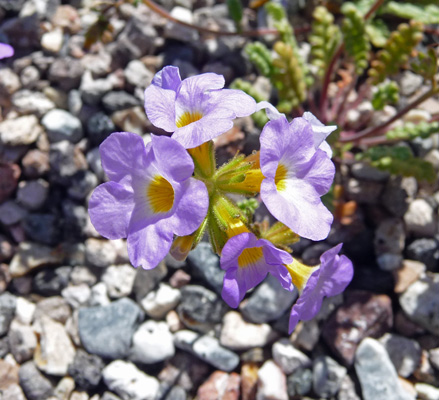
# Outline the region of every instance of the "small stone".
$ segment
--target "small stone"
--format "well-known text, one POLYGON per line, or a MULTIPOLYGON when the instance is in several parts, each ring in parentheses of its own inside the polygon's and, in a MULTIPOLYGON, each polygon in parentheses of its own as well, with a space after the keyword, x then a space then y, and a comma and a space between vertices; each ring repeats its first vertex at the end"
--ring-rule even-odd
POLYGON ((439 389, 427 384, 423 383, 417 383, 415 384, 415 388, 418 398, 418 399, 425 400, 439 400, 439 389))
POLYGON ((60 242, 61 238, 61 228, 59 224, 59 219, 56 215, 52 214, 33 213, 27 215, 23 222, 23 227, 27 238, 30 240, 47 245, 54 246, 60 242))
POLYGON ((102 359, 96 355, 91 355, 79 348, 76 352, 73 362, 68 366, 68 373, 74 380, 77 388, 80 389, 89 391, 95 389, 98 385, 102 376, 102 371, 105 365, 102 359))
POLYGON ((159 288, 155 291, 150 292, 141 302, 141 305, 145 312, 152 318, 158 319, 162 319, 169 311, 174 309, 177 305, 181 299, 181 295, 180 290, 173 288, 166 284, 160 283, 159 288))
POLYGON ((112 298, 118 298, 125 297, 130 295, 132 290, 136 274, 136 270, 130 265, 127 264, 123 265, 113 265, 107 268, 101 278, 102 282, 104 282, 107 288, 108 295, 112 298))
POLYGON ((402 72, 399 78, 399 86, 401 89, 401 95, 408 97, 412 95, 421 88, 423 81, 423 77, 414 73, 408 70, 402 72))
POLYGON ((24 209, 14 201, 10 200, 12 201, 7 201, 0 205, 0 222, 5 225, 12 225, 20 222, 26 217, 27 213, 25 209, 24 209))
POLYGON ((60 88, 66 92, 70 90, 78 87, 81 81, 81 78, 84 71, 80 60, 70 57, 60 57, 55 60, 50 66, 48 77, 51 82, 57 84, 60 88))
POLYGON ((61 293, 63 297, 69 304, 73 309, 79 308, 87 304, 90 298, 91 294, 91 290, 87 284, 80 284, 78 285, 70 285, 63 289, 61 293))
POLYGON ((383 189, 383 184, 378 182, 368 181, 359 181, 351 177, 348 182, 346 190, 348 196, 350 200, 353 200, 360 204, 377 204, 383 189))
POLYGON ((126 357, 128 355, 132 336, 139 322, 143 317, 142 312, 138 306, 131 300, 127 298, 123 298, 106 306, 86 308, 79 309, 79 333, 81 341, 84 347, 89 353, 98 355, 105 358, 114 359, 126 357))
POLYGON ((93 146, 97 146, 101 144, 110 134, 116 131, 116 127, 110 117, 102 112, 98 112, 90 117, 87 122, 87 135, 90 141, 93 146))
POLYGON ((386 209, 396 217, 403 217, 408 208, 410 202, 416 194, 417 188, 417 181, 412 177, 401 178, 403 177, 392 176, 388 181, 381 198, 382 203, 386 209))
POLYGON ((313 361, 313 388, 315 393, 324 398, 328 398, 335 395, 339 389, 342 381, 346 375, 347 370, 330 357, 326 356, 320 356, 313 361))
POLYGON ((108 388, 118 394, 123 400, 155 400, 157 394, 159 390, 159 383, 157 379, 147 375, 138 369, 134 364, 120 360, 116 360, 105 367, 103 371, 103 379, 108 388))
POLYGON ((380 337, 391 328, 393 321, 392 305, 391 300, 387 295, 377 295, 367 292, 354 292, 346 293, 345 303, 334 312, 324 325, 322 333, 324 340, 342 361, 344 365, 348 366, 353 363, 356 349, 359 343, 366 337, 380 337))
POLYGON ((37 346, 37 339, 35 334, 33 330, 30 326, 22 324, 15 320, 14 320, 12 324, 8 333, 8 337, 10 350, 15 359, 18 363, 22 363, 31 359, 37 346))
POLYGON ((399 301, 402 308, 409 318, 429 331, 434 334, 439 335, 439 274, 432 274, 420 279, 409 286, 407 290, 400 296, 399 301))
POLYGON ((133 361, 147 364, 151 364, 163 361, 172 357, 175 353, 175 349, 172 335, 169 330, 166 323, 149 320, 141 325, 133 335, 133 341, 130 359, 133 361))
POLYGON ((343 379, 340 385, 340 388, 337 395, 337 399, 340 400, 361 400, 360 396, 357 394, 355 384, 354 382, 349 375, 346 375, 343 379))
POLYGON ((48 317, 44 317, 39 320, 41 329, 40 344, 34 355, 34 362, 39 368, 41 370, 51 375, 64 376, 67 372, 68 366, 74 360, 75 350, 64 328, 64 326, 59 323, 54 321, 48 317))
POLYGON ((430 237, 434 236, 436 229, 436 225, 434 215, 434 211, 430 204, 426 200, 422 199, 417 199, 411 202, 407 211, 404 215, 404 221, 408 232, 413 234, 417 236, 426 237, 430 237))
POLYGON ((15 190, 17 186, 18 182, 18 178, 20 177, 21 171, 19 166, 15 164, 1 163, 0 161, 0 175, 2 178, 2 183, 0 186, 0 204, 9 198, 9 197, 15 190))
POLYGON ((389 178, 390 174, 386 171, 382 171, 378 169, 371 166, 371 165, 364 162, 359 162, 352 165, 351 170, 352 175, 356 178, 360 180, 372 181, 377 182, 385 182, 389 178))
POLYGON ((439 347, 429 351, 429 359, 431 364, 435 369, 439 370, 439 347))
POLYGON ((11 99, 13 105, 17 110, 21 114, 33 114, 40 118, 41 117, 51 110, 55 108, 55 104, 42 93, 28 90, 21 90, 14 93, 11 99))
POLYGON ((246 304, 242 306, 242 312, 245 318, 251 322, 256 323, 265 323, 277 319, 289 309, 290 309, 297 295, 296 291, 292 292, 284 290, 277 279, 270 274, 267 279, 253 292, 246 304))
POLYGON ((180 269, 179 269, 170 277, 169 282, 170 286, 174 288, 180 288, 190 283, 191 279, 191 276, 184 271, 180 269))
POLYGON ((98 79, 94 80, 92 75, 90 71, 86 71, 82 76, 80 87, 80 91, 82 100, 87 104, 92 105, 97 105, 100 101, 103 96, 107 93, 113 89, 113 84, 110 79, 98 79))
POLYGON ((49 160, 51 169, 50 172, 50 181, 59 184, 66 186, 69 186, 72 179, 79 171, 86 170, 88 166, 85 158, 80 148, 66 140, 51 144, 50 147, 49 160))
MULTIPOLYGON (((296 327, 291 336, 291 341, 293 345, 300 349, 307 351, 312 351, 316 345, 319 340, 321 331, 320 329, 318 320, 314 318, 314 319, 307 321, 299 321, 299 323, 296 327)), ((289 315, 286 316, 289 318, 289 315)))
POLYGON ((18 297, 16 303, 16 307, 15 314, 17 318, 17 320, 24 324, 30 325, 32 322, 36 308, 36 305, 32 302, 23 297, 18 297))
POLYGON ((73 400, 72 393, 75 387, 75 383, 73 379, 70 377, 65 377, 60 380, 55 389, 54 392, 55 397, 60 400, 73 400))
POLYGON ((36 274, 32 283, 34 291, 38 293, 46 296, 50 296, 59 295, 64 288, 68 285, 72 268, 68 266, 64 266, 56 268, 46 268, 40 271, 36 274))
POLYGON ((70 276, 70 282, 74 285, 86 284, 89 286, 96 284, 97 280, 96 274, 92 272, 89 268, 84 266, 79 265, 74 267, 70 276))
POLYGON ((421 361, 420 359, 420 364, 416 370, 413 374, 414 378, 415 378, 419 381, 439 387, 439 379, 437 373, 431 364, 429 360, 428 353, 426 350, 422 350, 421 361))
POLYGON ((116 126, 123 131, 127 131, 135 133, 141 136, 143 135, 145 131, 151 131, 154 133, 157 129, 151 124, 147 118, 143 108, 139 107, 130 108, 114 112, 111 117, 116 126))
POLYGON ((17 119, 6 120, 0 123, 0 140, 3 144, 13 146, 29 145, 35 142, 42 132, 42 128, 39 124, 37 117, 33 115, 18 117, 17 119))
POLYGON ((40 301, 37 304, 34 316, 34 319, 37 320, 45 316, 49 317, 54 320, 63 324, 64 324, 71 315, 71 310, 68 304, 64 298, 57 296, 52 297, 44 298, 40 301))
POLYGON ((91 295, 89 301, 89 305, 92 306, 105 306, 109 304, 110 304, 110 300, 107 294, 107 290, 106 286, 103 282, 99 282, 91 288, 91 295))
POLYGON ((117 257, 117 253, 115 248, 112 242, 105 240, 101 240, 90 238, 85 241, 85 254, 87 262, 91 265, 97 267, 107 267, 116 263, 117 257))
POLYGON ((377 340, 370 338, 366 338, 360 344, 357 349, 355 357, 355 369, 361 385, 363 397, 364 400, 414 400, 414 397, 408 394, 402 387, 399 381, 394 367, 385 349, 377 340))
POLYGON ((16 308, 16 304, 17 300, 15 296, 7 292, 0 295, 0 336, 2 336, 8 332, 11 323, 14 317, 16 308))
POLYGON ((52 143, 66 140, 72 143, 77 143, 83 136, 82 124, 81 124, 80 120, 71 114, 64 110, 58 109, 53 109, 46 114, 41 121, 46 130, 49 139, 52 143))
POLYGON ((424 274, 426 269, 426 265, 418 261, 408 260, 404 260, 402 264, 402 268, 398 270, 394 271, 395 283, 395 287, 394 291, 399 294, 404 292, 411 284, 418 280, 418 278, 424 274))
POLYGON ((8 97, 18 90, 19 90, 21 86, 19 77, 12 69, 8 68, 3 68, 2 73, 0 77, 0 94, 2 98, 8 97))
POLYGON ((12 364, 4 360, 0 359, 0 391, 7 389, 10 385, 18 384, 19 380, 19 374, 18 376, 19 369, 18 365, 12 364))
POLYGON ((374 243, 375 253, 378 255, 389 253, 394 254, 401 254, 404 248, 405 241, 405 237, 404 226, 401 220, 394 218, 390 218, 382 221, 378 226, 375 232, 375 236, 374 243))
POLYGON ((287 386, 286 377, 282 371, 272 360, 267 360, 263 365, 258 372, 258 386, 256 400, 288 400, 287 386))
POLYGON ((287 375, 294 373, 297 369, 310 367, 312 363, 308 356, 303 353, 295 348, 288 339, 284 339, 286 338, 280 340, 273 344, 272 351, 272 355, 275 362, 279 365, 283 372, 287 375))
POLYGON ((413 241, 407 248, 407 255, 410 259, 419 261, 425 264, 428 270, 432 271, 436 270, 436 269, 439 264, 439 242, 435 239, 431 238, 421 238, 413 241))
POLYGON ((158 266, 151 270, 137 269, 137 273, 135 279, 133 289, 134 294, 135 292, 136 300, 139 302, 158 285, 159 282, 166 276, 168 271, 165 263, 161 262, 158 266))
POLYGON ((18 186, 17 197, 18 202, 23 205, 26 209, 31 210, 37 210, 43 206, 48 196, 49 190, 49 183, 42 179, 39 179, 34 181, 21 181, 18 186))
POLYGON ((146 67, 141 61, 137 60, 131 60, 128 64, 124 71, 125 78, 130 85, 137 86, 143 88, 143 89, 149 86, 154 76, 154 74, 149 70, 146 67))
POLYGON ((26 400, 26 398, 20 386, 16 384, 12 384, 2 391, 2 400, 26 400))
POLYGON ((42 176, 48 172, 50 168, 49 163, 49 157, 48 153, 36 149, 28 151, 22 160, 23 174, 27 177, 31 179, 37 178, 42 176))
POLYGON ((111 113, 122 110, 137 106, 139 105, 139 101, 133 96, 123 91, 113 91, 104 95, 102 99, 102 103, 107 113, 111 113))
POLYGON ((298 368, 287 378, 287 382, 288 394, 290 397, 301 396, 308 394, 311 391, 313 382, 313 374, 311 369, 303 368, 298 368))
POLYGON ((254 324, 244 321, 240 313, 233 311, 229 311, 224 317, 220 337, 220 342, 222 346, 234 350, 247 350, 256 347, 263 347, 272 341, 277 336, 269 324, 254 324))
POLYGON ((60 50, 62 46, 63 42, 63 33, 62 29, 58 28, 55 28, 54 30, 47 32, 42 35, 41 41, 41 45, 44 50, 54 53, 58 53, 60 50))
POLYGON ((416 369, 420 363, 422 351, 420 346, 416 341, 394 334, 386 333, 379 341, 385 348, 399 376, 406 378, 410 376, 416 369))
POLYGON ((240 392, 240 384, 241 380, 239 375, 235 373, 228 374, 221 371, 215 371, 199 388, 197 392, 197 399, 202 400, 238 400, 240 392))
POLYGON ((53 394, 53 387, 49 380, 40 373, 33 362, 29 361, 21 366, 19 372, 20 384, 28 400, 37 400, 46 399, 53 394))

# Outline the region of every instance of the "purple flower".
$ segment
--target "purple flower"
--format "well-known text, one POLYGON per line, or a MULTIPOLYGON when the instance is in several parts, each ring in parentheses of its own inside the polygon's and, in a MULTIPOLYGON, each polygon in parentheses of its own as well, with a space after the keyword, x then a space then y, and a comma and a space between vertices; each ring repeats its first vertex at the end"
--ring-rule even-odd
POLYGON ((163 136, 152 136, 152 141, 145 147, 142 138, 134 133, 118 132, 109 136, 100 146, 102 165, 110 181, 98 186, 93 193, 89 202, 89 212, 92 223, 101 235, 110 239, 127 238, 128 252, 131 263, 136 267, 141 266, 145 269, 154 268, 167 254, 171 246, 174 234, 181 236, 189 235, 197 229, 206 215, 208 206, 208 194, 204 183, 191 177, 194 169, 193 161, 185 149, 173 139, 163 136))
POLYGON ((284 288, 291 291, 293 287, 289 273, 284 264, 292 263, 292 259, 291 255, 285 251, 278 249, 270 242, 264 239, 257 239, 253 233, 245 232, 232 237, 227 242, 222 250, 221 259, 221 268, 226 271, 224 278, 224 283, 222 293, 222 297, 229 306, 236 308, 244 297, 246 292, 257 285, 270 273, 278 279, 284 288))
POLYGON ((186 148, 196 147, 212 139, 229 130, 233 127, 232 119, 252 114, 255 110, 256 104, 253 98, 239 90, 223 89, 224 83, 224 77, 213 73, 207 73, 187 78, 182 81, 179 74, 179 68, 172 66, 167 66, 156 74, 151 84, 145 91, 145 110, 148 117, 154 125, 168 132, 173 132, 172 137, 186 148))
POLYGON ((353 266, 351 261, 344 255, 339 256, 338 254, 342 247, 342 244, 340 244, 323 253, 320 259, 321 263, 320 267, 314 268, 308 267, 301 265, 296 269, 294 264, 287 266, 294 282, 298 281, 303 283, 303 287, 297 287, 301 293, 299 298, 292 308, 289 323, 289 333, 293 331, 299 320, 309 320, 316 316, 322 305, 323 298, 334 296, 343 292, 353 277, 353 266), (303 268, 308 268, 311 273, 308 280, 302 278, 307 274, 303 272, 303 268))
POLYGON ((11 57, 14 55, 14 51, 13 47, 7 44, 1 43, 0 44, 0 59, 11 57))
POLYGON ((289 124, 286 118, 282 117, 268 122, 263 129, 260 139, 261 143, 260 160, 261 170, 265 178, 261 185, 261 197, 271 214, 300 236, 314 240, 321 240, 327 237, 333 220, 333 216, 322 203, 320 197, 328 191, 332 183, 335 171, 334 166, 327 154, 323 151, 315 148, 313 128, 311 124, 303 118, 296 118, 289 124))

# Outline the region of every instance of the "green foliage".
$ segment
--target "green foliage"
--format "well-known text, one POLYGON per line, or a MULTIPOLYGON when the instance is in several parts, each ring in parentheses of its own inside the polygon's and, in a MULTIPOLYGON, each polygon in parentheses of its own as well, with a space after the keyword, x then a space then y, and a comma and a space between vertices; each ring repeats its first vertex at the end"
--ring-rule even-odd
POLYGON ((378 52, 377 57, 372 63, 372 66, 369 70, 369 76, 372 84, 378 84, 382 82, 390 75, 397 73, 402 66, 407 63, 412 52, 415 47, 422 39, 423 24, 415 21, 411 21, 410 24, 400 24, 397 30, 392 33, 382 50, 378 52))
POLYGON ((372 104, 375 110, 382 110, 386 104, 396 104, 399 99, 399 88, 396 82, 392 81, 388 81, 383 83, 377 87, 372 99, 372 104))
POLYGON ((353 3, 352 3, 355 7, 360 13, 363 16, 369 11, 375 2, 375 0, 358 0, 353 3))
POLYGON ((425 53, 419 53, 417 59, 413 61, 411 65, 414 72, 424 77, 427 81, 431 81, 436 86, 435 76, 438 70, 438 58, 436 52, 431 48, 425 53))
POLYGON ((246 216, 249 221, 251 221, 256 210, 259 206, 259 201, 255 198, 249 198, 237 203, 237 205, 243 212, 246 216))
POLYGON ((371 43, 376 47, 380 48, 384 46, 388 39, 390 35, 389 29, 383 20, 378 19, 374 19, 366 24, 366 33, 368 36, 371 43))
POLYGON ((328 66, 341 40, 341 35, 340 28, 334 24, 334 17, 325 7, 319 6, 314 10, 313 17, 312 31, 309 38, 309 41, 311 45, 312 64, 318 67, 317 74, 319 77, 323 77, 328 66))
POLYGON ((415 124, 410 122, 406 123, 402 126, 394 128, 386 133, 386 138, 389 140, 412 140, 418 137, 422 138, 426 138, 435 133, 439 133, 439 122, 429 122, 423 121, 417 124, 415 124))
POLYGON ((263 43, 259 42, 254 42, 246 45, 245 52, 248 56, 250 61, 255 65, 261 75, 271 77, 274 70, 272 57, 270 51, 263 43))
POLYGON ((240 29, 240 23, 242 19, 243 15, 243 9, 242 5, 241 0, 227 0, 227 5, 229 13, 229 14, 234 21, 238 30, 240 29))
POLYGON ((415 177, 417 180, 433 182, 437 179, 435 170, 432 164, 422 159, 414 157, 410 149, 405 146, 378 146, 376 147, 372 147, 364 152, 357 155, 357 159, 370 161, 371 165, 381 170, 387 171, 394 175, 411 176, 415 177))
POLYGON ((366 33, 366 26, 363 17, 356 7, 352 3, 348 2, 343 5, 342 10, 345 16, 343 21, 342 28, 344 38, 345 48, 348 55, 353 58, 355 65, 355 70, 358 75, 361 75, 368 65, 368 60, 370 49, 370 44, 368 36, 366 33))
POLYGON ((279 31, 280 35, 282 41, 289 44, 294 48, 297 48, 297 44, 292 27, 288 20, 284 7, 279 3, 269 2, 265 4, 265 9, 268 14, 272 17, 275 22, 274 24, 275 28, 279 31))
POLYGON ((421 22, 425 24, 439 24, 439 5, 435 4, 428 4, 424 5, 420 4, 404 3, 393 1, 391 1, 383 7, 382 12, 392 14, 402 18, 406 18, 411 20, 415 20, 421 22))

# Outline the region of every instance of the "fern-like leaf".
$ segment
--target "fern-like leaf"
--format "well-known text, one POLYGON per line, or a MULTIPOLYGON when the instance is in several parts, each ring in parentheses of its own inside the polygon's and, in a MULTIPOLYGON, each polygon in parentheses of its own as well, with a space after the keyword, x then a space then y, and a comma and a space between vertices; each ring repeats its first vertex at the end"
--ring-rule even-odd
POLYGON ((377 87, 372 99, 372 104, 375 110, 382 110, 386 104, 396 104, 399 99, 399 88, 396 82, 392 81, 388 81, 383 83, 377 87))
POLYGON ((272 57, 270 51, 263 43, 259 42, 254 42, 246 45, 245 48, 245 52, 248 56, 250 61, 255 65, 261 75, 263 75, 267 77, 271 76, 274 70, 272 57))
POLYGON ((386 138, 390 140, 412 140, 418 137, 423 138, 427 138, 432 135, 439 132, 439 122, 429 122, 423 121, 416 124, 410 122, 406 123, 402 126, 397 127, 391 130, 386 133, 386 138))
POLYGON ((439 5, 435 4, 427 4, 427 5, 408 3, 404 3, 393 1, 391 1, 383 7, 382 12, 392 14, 402 18, 419 21, 425 24, 439 24, 439 5))

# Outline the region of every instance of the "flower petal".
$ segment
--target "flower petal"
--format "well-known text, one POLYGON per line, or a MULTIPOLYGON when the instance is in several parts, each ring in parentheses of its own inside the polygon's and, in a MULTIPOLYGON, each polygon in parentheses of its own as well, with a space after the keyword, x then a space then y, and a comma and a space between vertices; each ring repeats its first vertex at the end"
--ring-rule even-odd
POLYGON ((156 73, 152 81, 152 84, 159 87, 163 89, 169 89, 175 91, 176 93, 181 83, 181 79, 178 67, 172 66, 165 66, 162 70, 156 73))
POLYGON ((316 149, 319 148, 324 151, 331 159, 332 155, 332 150, 328 143, 325 140, 329 135, 331 133, 337 129, 337 126, 333 125, 329 126, 326 126, 319 121, 313 114, 309 112, 305 112, 302 117, 311 124, 314 135, 314 144, 316 149))
POLYGON ((128 225, 131 213, 134 207, 133 193, 119 183, 113 182, 108 182, 98 186, 94 191, 89 201, 89 213, 92 224, 101 235, 109 239, 126 238, 128 225))
POLYGON ((140 266, 144 269, 152 269, 156 267, 169 251, 172 243, 173 235, 172 233, 163 228, 163 221, 159 221, 154 224, 149 225, 143 229, 129 234, 127 240, 129 258, 132 265, 136 268, 140 266))
POLYGON ((236 278, 237 268, 231 268, 226 271, 224 276, 222 292, 221 294, 223 299, 229 306, 233 308, 237 308, 240 302, 245 295, 245 291, 240 288, 238 281, 236 278))
POLYGON ((11 57, 14 55, 14 51, 13 47, 9 45, 4 43, 0 43, 0 59, 11 57))
POLYGON ((175 112, 175 107, 176 91, 169 89, 165 89, 152 84, 144 91, 144 106, 148 119, 156 126, 168 132, 174 132, 177 128, 175 123, 176 119, 175 112))
POLYGON ((270 266, 269 271, 270 274, 277 278, 283 288, 289 291, 293 291, 294 290, 294 286, 292 282, 291 276, 288 271, 284 265, 278 265, 274 266, 270 266))
POLYGON ((241 117, 246 116, 252 114, 256 111, 256 103, 254 99, 250 96, 240 90, 228 89, 224 89, 219 91, 212 94, 214 96, 216 104, 222 105, 226 108, 233 111, 236 117, 241 117))
POLYGON ((285 114, 279 112, 276 107, 275 107, 270 103, 266 101, 261 101, 256 104, 256 107, 255 112, 265 109, 267 116, 270 120, 275 120, 285 116, 285 114))
POLYGON ((238 264, 237 260, 244 248, 246 248, 248 243, 252 236, 249 232, 245 232, 232 237, 227 242, 223 248, 221 254, 221 259, 220 261, 222 270, 226 270, 230 268, 238 268, 238 264))

